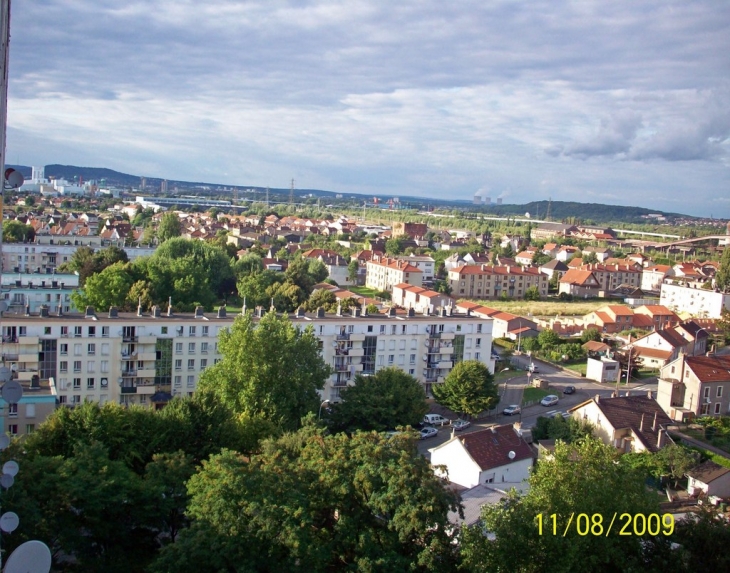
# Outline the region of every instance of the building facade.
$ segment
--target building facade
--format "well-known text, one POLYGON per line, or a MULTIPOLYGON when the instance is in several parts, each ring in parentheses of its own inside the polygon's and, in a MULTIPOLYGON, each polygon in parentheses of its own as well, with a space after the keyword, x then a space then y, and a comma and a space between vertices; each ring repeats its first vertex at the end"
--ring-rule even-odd
POLYGON ((523 298, 527 290, 532 287, 536 287, 541 296, 547 296, 548 284, 548 277, 540 272, 537 268, 529 268, 523 269, 518 266, 506 266, 472 265, 464 264, 448 271, 448 279, 452 294, 455 298, 471 298, 493 300, 505 296, 512 298, 523 298))
POLYGON ((713 290, 706 290, 701 283, 691 282, 681 283, 668 279, 661 284, 660 304, 678 313, 685 313, 698 318, 720 318, 723 309, 730 310, 730 293, 717 292, 713 290))

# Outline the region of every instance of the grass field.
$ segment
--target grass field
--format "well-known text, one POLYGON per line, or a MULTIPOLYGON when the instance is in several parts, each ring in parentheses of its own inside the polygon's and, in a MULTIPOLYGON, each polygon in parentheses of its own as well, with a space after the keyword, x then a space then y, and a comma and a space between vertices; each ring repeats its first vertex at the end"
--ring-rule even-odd
POLYGON ((510 301, 491 300, 487 301, 481 300, 470 300, 472 302, 521 316, 549 317, 562 316, 582 316, 608 304, 618 304, 614 301, 604 300, 597 300, 574 302, 568 302, 555 300, 543 301, 509 300, 510 301))
POLYGON ((370 298, 374 298, 378 292, 374 289, 363 286, 345 286, 347 287, 342 287, 361 296, 370 298))

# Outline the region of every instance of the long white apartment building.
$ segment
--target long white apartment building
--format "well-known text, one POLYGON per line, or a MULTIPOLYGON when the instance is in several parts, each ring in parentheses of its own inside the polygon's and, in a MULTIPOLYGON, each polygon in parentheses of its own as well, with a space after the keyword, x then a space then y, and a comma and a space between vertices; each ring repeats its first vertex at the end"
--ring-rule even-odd
POLYGON ((665 279, 661 285, 660 304, 677 313, 685 313, 694 317, 715 319, 721 317, 724 309, 730 310, 730 294, 713 290, 706 290, 700 282, 689 281, 681 282, 675 279, 665 279))
MULTIPOLYGON (((168 314, 156 308, 149 312, 127 313, 114 310, 99 314, 89 307, 84 314, 59 314, 42 308, 39 313, 1 316, 2 340, 0 355, 17 380, 48 382, 55 387, 59 405, 74 405, 88 400, 101 403, 113 402, 161 407, 174 395, 190 395, 195 391, 200 373, 221 359, 217 342, 219 332, 231 326, 235 317, 222 309, 215 313, 168 314)), ((299 313, 289 318, 300 328, 311 326, 321 342, 323 358, 333 369, 322 393, 324 399, 338 400, 341 389, 353 384, 356 374, 373 374, 384 367, 395 366, 419 379, 430 397, 433 385, 441 383, 457 361, 479 359, 492 370, 492 319, 444 311, 428 315, 392 309, 388 314, 366 315, 357 311, 352 315, 325 314, 322 310, 312 314, 299 313)))

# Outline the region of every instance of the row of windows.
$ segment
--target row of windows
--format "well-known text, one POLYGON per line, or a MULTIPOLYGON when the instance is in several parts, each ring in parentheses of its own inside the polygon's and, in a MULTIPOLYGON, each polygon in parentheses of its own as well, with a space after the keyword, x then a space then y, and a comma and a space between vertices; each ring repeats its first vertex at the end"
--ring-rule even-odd
MULTIPOLYGON (((18 424, 9 424, 7 433, 12 436, 18 436, 18 424)), ((30 434, 35 431, 35 424, 26 424, 26 434, 30 434)))
MULTIPOLYGON (((82 385, 82 377, 71 378, 71 382, 70 386, 68 378, 59 378, 60 390, 67 390, 69 386, 75 389, 81 389, 82 385)), ((97 388, 97 379, 93 377, 86 378, 86 390, 93 390, 97 388)), ((108 388, 108 378, 101 378, 99 381, 99 388, 108 388)))
MULTIPOLYGON (((36 405, 33 403, 24 404, 25 408, 25 418, 31 418, 35 417, 36 413, 35 409, 36 405)), ((19 406, 16 402, 15 404, 8 404, 8 417, 17 417, 19 410, 19 406)))

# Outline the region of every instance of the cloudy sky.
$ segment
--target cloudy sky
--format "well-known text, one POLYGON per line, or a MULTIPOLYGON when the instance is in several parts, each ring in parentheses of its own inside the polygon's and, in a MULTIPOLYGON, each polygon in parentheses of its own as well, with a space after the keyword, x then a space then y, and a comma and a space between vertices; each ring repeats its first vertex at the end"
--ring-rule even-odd
POLYGON ((337 191, 470 199, 477 193, 512 204, 545 199, 630 205, 730 219, 730 9, 720 0, 628 0, 624 1, 358 0, 12 0, 7 149, 7 163, 38 165, 56 163, 109 168, 138 175, 224 184, 288 187, 293 177, 296 187, 337 191))

